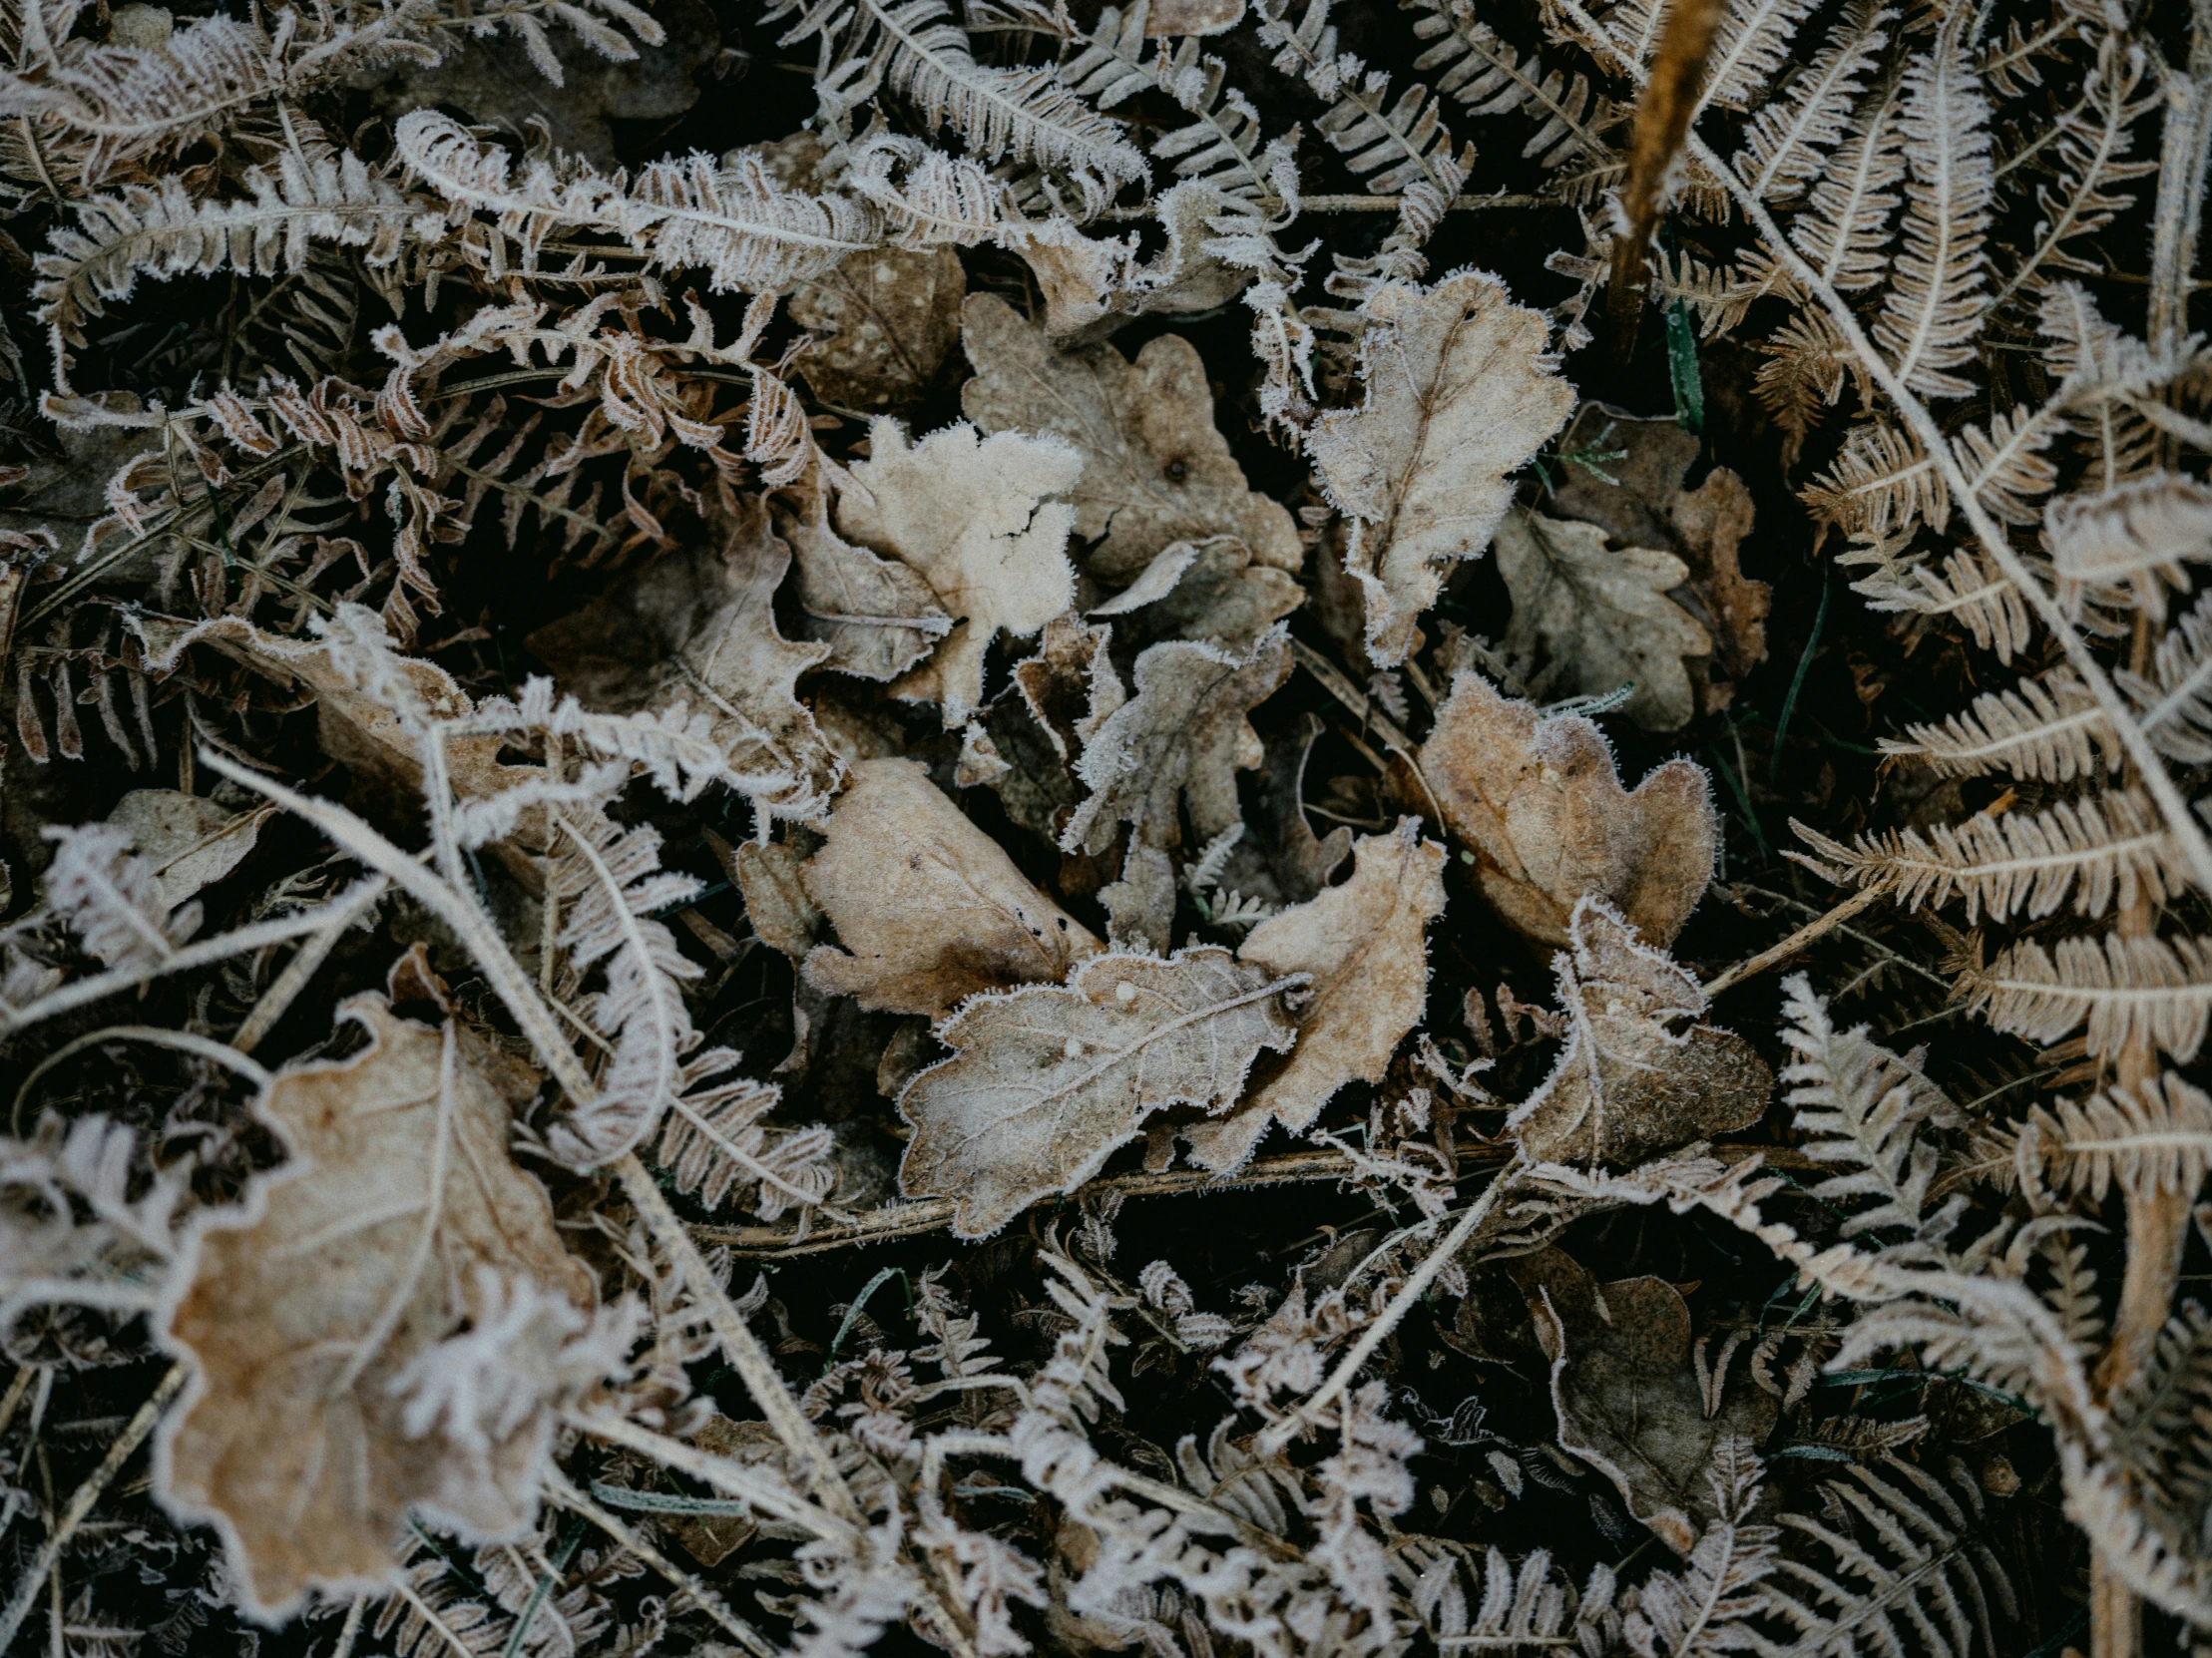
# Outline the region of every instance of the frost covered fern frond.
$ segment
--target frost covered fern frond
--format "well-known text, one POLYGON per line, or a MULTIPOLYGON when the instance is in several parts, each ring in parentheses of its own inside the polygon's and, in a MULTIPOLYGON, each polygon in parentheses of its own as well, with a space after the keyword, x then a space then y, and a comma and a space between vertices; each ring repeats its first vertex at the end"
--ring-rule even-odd
POLYGON ((1145 179, 1147 169, 1116 123, 1101 115, 1064 83, 1054 69, 998 69, 977 64, 966 32, 951 18, 944 0, 779 0, 766 14, 768 22, 790 20, 779 45, 820 38, 820 66, 815 78, 816 93, 833 125, 886 89, 906 100, 931 132, 948 125, 961 135, 972 155, 987 163, 1014 160, 1065 174, 1079 184, 1089 212, 1103 208, 1121 186, 1145 179))
POLYGON ((1809 1188, 1814 1196, 1831 1201, 1871 1198, 1874 1204, 1853 1214, 1842 1230, 1846 1238, 1890 1227, 1917 1233, 1924 1225, 1938 1158, 1936 1146, 1920 1138, 1922 1128, 1953 1113, 1953 1107, 1912 1058, 1902 1057, 1870 1040, 1865 1027, 1839 1032, 1803 974, 1786 980, 1785 1036, 1794 1058, 1781 1074, 1810 1158, 1847 1168, 1809 1188))

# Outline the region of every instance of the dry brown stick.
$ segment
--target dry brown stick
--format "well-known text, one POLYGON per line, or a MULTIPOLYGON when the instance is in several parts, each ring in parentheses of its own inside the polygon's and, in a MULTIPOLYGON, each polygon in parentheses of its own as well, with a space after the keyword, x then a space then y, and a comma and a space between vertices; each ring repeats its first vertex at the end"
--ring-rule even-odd
POLYGON ((1724 6, 1723 0, 1670 0, 1657 51, 1639 96, 1630 137, 1627 177, 1620 200, 1626 227, 1614 237, 1607 303, 1617 354, 1624 358, 1633 348, 1636 322, 1641 310, 1644 253, 1664 203, 1667 183, 1678 163, 1697 107, 1697 95, 1724 6))
POLYGON ((154 1393, 114 1441, 99 1465, 75 1491, 19 1583, 11 1601, 0 1615, 0 1651, 4 1651, 14 1638, 69 1541, 126 1460, 151 1432, 188 1377, 185 1365, 173 1366, 154 1393))
POLYGON ((1708 1000, 1739 983, 1785 961, 1876 902, 1888 892, 1887 884, 1878 882, 1863 889, 1768 949, 1725 971, 1701 987, 1708 1000))
MULTIPOLYGON (((801 1238, 795 1228, 692 1225, 688 1231, 701 1243, 731 1246, 733 1255, 746 1259, 780 1259, 924 1234, 949 1226, 956 1206, 955 1199, 928 1199, 886 1207, 861 1216, 850 1226, 813 1229, 801 1238)), ((1315 1151, 1261 1159, 1230 1175, 1217 1175, 1198 1169, 1130 1173, 1097 1178, 1082 1189, 1088 1193, 1117 1193, 1127 1198, 1196 1192, 1215 1193, 1345 1178, 1355 1171, 1351 1159, 1339 1153, 1315 1151)), ((1507 1153, 1503 1146, 1475 1146, 1461 1152, 1461 1167, 1474 1168, 1502 1160, 1507 1153)))
MULTIPOLYGON (((2122 1181, 2127 1220, 2127 1247, 2121 1288, 2108 1343, 2090 1380, 2097 1398, 2107 1399, 2150 1364, 2177 1289, 2193 1193, 2175 1181, 2160 1180, 2154 1171, 2139 1170, 2122 1181)), ((2093 1551, 2090 1607, 2092 1658, 2136 1658, 2142 1642, 2140 1602, 2101 1549, 2093 1551)), ((2158 1080, 2157 1050, 2147 1036, 2138 1034, 2114 1054, 2115 1079, 2122 1090, 2139 1098, 2158 1080)), ((2118 912, 2116 932, 2124 939, 2144 939, 2155 934, 2156 913, 2148 891, 2139 885, 2133 899, 2118 912)), ((2137 613, 2130 666, 2139 675, 2148 665, 2151 649, 2149 617, 2137 613)))

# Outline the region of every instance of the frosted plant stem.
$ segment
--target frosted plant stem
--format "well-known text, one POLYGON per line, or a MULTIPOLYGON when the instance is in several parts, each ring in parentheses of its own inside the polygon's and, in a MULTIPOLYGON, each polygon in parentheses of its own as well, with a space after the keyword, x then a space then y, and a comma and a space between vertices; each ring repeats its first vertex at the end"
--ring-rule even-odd
POLYGON ((548 1465, 544 1487, 552 1501, 590 1521, 622 1547, 665 1579, 758 1658, 775 1658, 776 1650, 756 1629, 734 1614, 712 1590, 662 1553, 649 1541, 578 1488, 555 1466, 548 1465))
POLYGON ((1321 1387, 1260 1438, 1260 1446, 1269 1452, 1280 1451, 1303 1428, 1314 1425, 1314 1417, 1344 1393, 1377 1349, 1420 1300, 1490 1212, 1501 1194, 1513 1183, 1520 1167, 1518 1159, 1504 1167, 1446 1237, 1430 1252, 1382 1312, 1366 1329, 1321 1387))
POLYGON ((0 1615, 0 1652, 11 1643, 48 1580, 64 1548, 127 1459, 146 1439, 188 1378, 185 1365, 174 1365, 153 1394, 113 1442, 101 1462, 76 1490, 17 1585, 13 1597, 0 1615))
POLYGON ((391 883, 379 876, 357 886, 330 908, 327 922, 310 935, 255 1004, 233 1037, 230 1045, 240 1053, 250 1053, 275 1026, 329 956, 346 930, 380 899, 391 883))
MULTIPOLYGON (((2110 723, 2187 857, 2197 887, 2212 896, 2212 843, 2110 675, 2054 598, 2029 571, 1981 500, 1944 431, 1924 402, 1905 386, 1865 332, 1855 311, 1794 247, 1765 206, 1702 139, 1692 132, 1686 147, 1692 156, 1719 179, 1783 268, 1825 309, 1847 348, 1904 420, 1947 482, 1955 502, 1986 551, 2049 631, 2110 723)), ((1578 0, 1556 0, 1560 13, 1601 40, 1608 37, 1578 0)), ((1640 84, 1643 71, 1631 62, 1627 67, 1640 84)))
POLYGON ((448 924, 549 1068, 580 1106, 593 1100, 597 1091, 548 1008, 472 897, 448 884, 344 807, 294 791, 249 771, 211 749, 202 751, 202 762, 221 774, 267 797, 310 824, 342 850, 403 889, 448 924))
POLYGON ((1703 994, 1709 999, 1739 983, 1786 961, 1886 895, 1890 890, 1887 883, 1878 881, 1856 893, 1765 951, 1728 969, 1702 987, 1703 994))
POLYGON ((569 1425, 592 1437, 624 1449, 706 1483, 770 1518, 801 1526, 823 1539, 849 1545, 855 1540, 852 1525, 789 1491, 787 1487, 735 1462, 640 1427, 619 1417, 578 1413, 567 1416, 569 1425))
POLYGON ((861 1511, 817 1434, 799 1410, 766 1352, 735 1308, 644 1163, 632 1152, 613 1165, 629 1199, 692 1297, 703 1307, 723 1352, 780 1442, 808 1473, 818 1499, 839 1519, 855 1527, 865 1525, 861 1511))

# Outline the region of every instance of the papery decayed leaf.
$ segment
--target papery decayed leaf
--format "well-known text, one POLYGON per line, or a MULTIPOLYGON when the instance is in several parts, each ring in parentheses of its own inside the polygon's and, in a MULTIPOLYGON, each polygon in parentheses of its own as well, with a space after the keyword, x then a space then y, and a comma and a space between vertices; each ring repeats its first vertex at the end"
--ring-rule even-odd
POLYGON ((1111 916, 1110 935, 1116 942, 1138 940, 1157 953, 1167 948, 1174 903, 1171 852, 1181 845, 1183 806, 1196 834, 1208 843, 1242 822, 1234 772, 1262 764, 1265 752, 1248 719, 1250 709, 1283 684, 1292 663, 1281 635, 1272 633, 1244 658, 1200 644, 1173 641, 1152 646, 1139 657, 1134 668, 1135 695, 1101 722, 1086 743, 1077 771, 1091 793, 1071 818, 1061 842, 1067 852, 1106 853, 1124 823, 1130 832, 1120 882, 1101 895, 1111 916))
POLYGON ((518 1084, 513 1064, 452 1024, 442 1031, 395 1018, 382 997, 367 994, 340 1007, 372 1039, 359 1054, 283 1071, 256 1102, 255 1115, 283 1138, 291 1160, 254 1180, 244 1210, 214 1211, 197 1231, 178 1270, 160 1328, 194 1371, 186 1401, 160 1431, 156 1487, 173 1508, 222 1529, 245 1604, 266 1616, 288 1609, 308 1587, 367 1589, 388 1583, 398 1572, 393 1550, 410 1509, 480 1538, 516 1534, 536 1511, 563 1342, 589 1326, 598 1298, 591 1274, 560 1243, 546 1191, 509 1159, 509 1097, 518 1084), (458 1373, 443 1379, 454 1408, 424 1416, 421 1362, 468 1321, 487 1322, 525 1296, 536 1310, 535 1327, 519 1334, 479 1413, 464 1408, 458 1373))
POLYGON ((1514 611, 1506 641, 1510 654, 1545 658, 1544 687, 1563 695, 1605 696, 1630 688, 1624 711, 1648 730, 1676 730, 1696 713, 1696 697, 1685 658, 1711 654, 1711 634, 1667 595, 1686 581, 1689 568, 1671 554, 1648 548, 1611 549, 1597 526, 1516 511, 1498 527, 1498 564, 1513 598, 1514 611))
POLYGON ((1587 461, 1566 461, 1546 506, 1553 516, 1598 524, 1617 545, 1669 550, 1684 563, 1688 576, 1670 598, 1706 628, 1714 643, 1713 656, 1689 662, 1700 706, 1708 712, 1726 702, 1729 684, 1766 658, 1765 623, 1773 599, 1768 584, 1744 578, 1737 558, 1754 524, 1753 501, 1741 476, 1726 467, 1714 467, 1693 492, 1681 486, 1700 453, 1702 441, 1673 418, 1637 419, 1597 404, 1586 404, 1558 442, 1563 455, 1592 450, 1587 461))
POLYGON ((1354 868, 1347 882, 1258 925, 1238 951, 1238 958, 1278 977, 1305 973, 1312 981, 1297 1001, 1298 1041, 1284 1060, 1266 1064, 1249 1095, 1228 1114, 1194 1124, 1187 1131, 1196 1162, 1217 1171, 1235 1167, 1247 1159, 1272 1121, 1297 1134, 1310 1127, 1324 1104, 1347 1082, 1380 1081, 1400 1040, 1422 1021, 1429 973, 1424 929, 1444 912, 1444 847, 1420 837, 1418 820, 1406 818, 1392 835, 1364 837, 1354 848, 1354 868))
POLYGON ((942 245, 929 251, 881 248, 848 257, 827 274, 794 293, 789 306, 793 321, 821 335, 798 368, 817 397, 828 403, 871 413, 916 403, 930 390, 958 339, 960 310, 967 286, 957 252, 942 245))
POLYGON ((1749 1041, 1698 1022, 1708 1003, 1696 980, 1662 952, 1640 943, 1634 930, 1600 899, 1584 898, 1570 920, 1571 953, 1558 958, 1559 1000, 1568 1020, 1567 1038, 1552 1071, 1506 1123, 1531 1162, 1599 1162, 1630 1168, 1659 1153, 1753 1123, 1765 1111, 1774 1076, 1749 1041))
POLYGON ((1394 665, 1408 654, 1419 616, 1435 602, 1447 566, 1487 549, 1513 496, 1508 480, 1558 430, 1572 408, 1573 390, 1553 371, 1543 314, 1513 305, 1501 280, 1485 273, 1467 271, 1426 290, 1402 283, 1384 285, 1363 307, 1369 324, 1361 349, 1362 406, 1324 415, 1308 434, 1307 447, 1331 502, 1353 524, 1344 562, 1365 593, 1367 648, 1378 665, 1394 665))
POLYGON ((1002 300, 978 294, 963 309, 963 343, 978 372, 963 388, 963 410, 988 431, 1050 433, 1073 443, 1083 456, 1083 478, 1072 494, 1080 536, 1105 539, 1089 553, 1086 569, 1106 584, 1130 582, 1171 543, 1229 535, 1241 540, 1258 565, 1295 572, 1304 560, 1293 522, 1285 508, 1249 488, 1217 427, 1203 362, 1188 341, 1170 333, 1148 342, 1132 364, 1107 345, 1084 352, 1058 352, 1002 300))
POLYGON ((129 833, 133 850, 152 867, 164 903, 173 909, 231 873, 253 850, 260 829, 275 808, 267 807, 236 814, 207 797, 160 789, 145 789, 127 793, 106 820, 129 833))
POLYGON ((794 550, 798 569, 798 598, 805 634, 829 645, 825 667, 875 680, 893 680, 923 658, 953 627, 930 586, 914 568, 849 543, 831 527, 825 500, 817 494, 802 515, 777 514, 777 528, 794 550))
POLYGON ((791 548, 771 530, 765 505, 748 497, 736 519, 720 524, 718 544, 678 548, 620 580, 589 607, 533 632, 527 642, 566 690, 590 708, 612 713, 663 712, 684 706, 711 712, 715 739, 740 769, 781 768, 790 781, 765 804, 790 815, 810 815, 834 786, 840 763, 796 694, 796 678, 828 657, 829 647, 783 639, 773 619, 773 597, 791 563, 791 548))
POLYGON ((1093 617, 1120 618, 1117 636, 1139 647, 1168 637, 1205 641, 1235 653, 1248 650, 1273 624, 1296 610, 1304 601, 1304 591, 1288 572, 1254 563, 1247 548, 1232 537, 1218 537, 1199 543, 1179 542, 1161 551, 1130 587, 1088 613, 1093 617))
POLYGON ((939 703, 946 728, 956 730, 983 701, 984 653, 1001 630, 1026 638, 1068 609, 1074 598, 1074 574, 1064 550, 1076 513, 1064 502, 1084 470, 1081 456, 1058 440, 1001 433, 987 438, 963 422, 911 443, 899 422, 882 416, 869 428, 870 455, 851 469, 861 488, 840 499, 835 522, 845 536, 898 559, 922 576, 955 625, 930 659, 893 684, 893 695, 939 703))
POLYGON ((960 1202, 953 1229, 964 1238, 990 1235, 1040 1196, 1075 1190, 1096 1173, 1112 1150, 1140 1133, 1146 1115, 1174 1103, 1217 1112, 1235 1101, 1260 1050, 1289 1048, 1296 1035, 1280 994, 1300 983, 1236 961, 1225 950, 1197 946, 1164 960, 1114 952, 1080 963, 1066 986, 1039 986, 974 998, 938 1030, 956 1055, 921 1072, 901 1091, 899 1109, 914 1131, 901 1165, 901 1188, 910 1196, 951 1196, 960 1202))
POLYGON ((1584 894, 1606 899, 1652 944, 1669 945, 1702 896, 1712 869, 1719 831, 1707 777, 1694 762, 1677 758, 1656 768, 1631 792, 1622 789, 1607 742, 1592 721, 1575 714, 1543 715, 1530 703, 1507 700, 1478 673, 1459 674, 1422 751, 1422 769, 1450 827, 1478 854, 1481 889, 1507 923, 1538 943, 1565 944, 1568 918, 1584 894))
POLYGON ((1028 983, 1061 981, 1075 962, 1104 949, 1098 939, 1030 883, 1003 850, 931 782, 925 769, 911 760, 887 758, 860 762, 829 818, 826 844, 800 871, 807 894, 835 926, 843 950, 817 948, 806 958, 806 976, 819 990, 856 997, 864 1008, 940 1018, 973 994, 1028 983))
POLYGON ((1740 1378, 1710 1414, 1691 1361, 1691 1321, 1683 1297, 1662 1278, 1640 1277, 1599 1285, 1578 1263, 1554 1248, 1511 1268, 1529 1296, 1540 1339, 1551 1364, 1551 1387, 1561 1446, 1610 1478, 1634 1515, 1678 1555, 1689 1556, 1702 1528, 1724 1518, 1707 1475, 1718 1450, 1732 1439, 1763 1443, 1778 1414, 1777 1401, 1740 1378))

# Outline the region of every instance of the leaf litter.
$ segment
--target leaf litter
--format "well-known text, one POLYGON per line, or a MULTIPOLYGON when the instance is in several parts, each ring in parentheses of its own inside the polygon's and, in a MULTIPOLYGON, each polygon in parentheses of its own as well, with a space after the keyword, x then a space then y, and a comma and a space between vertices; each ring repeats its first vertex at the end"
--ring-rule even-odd
POLYGON ((2190 1651, 2212 1632, 2206 1541, 2207 947, 2206 350, 2191 325, 2212 22, 2150 10, 1769 5, 1153 0, 1132 6, 685 0, 166 8, 0 0, 0 1039, 14 1091, 0 1167, 0 1651, 490 1658, 835 1657, 917 1641, 955 1654, 1928 1653, 2190 1651))

